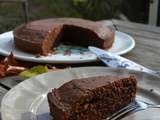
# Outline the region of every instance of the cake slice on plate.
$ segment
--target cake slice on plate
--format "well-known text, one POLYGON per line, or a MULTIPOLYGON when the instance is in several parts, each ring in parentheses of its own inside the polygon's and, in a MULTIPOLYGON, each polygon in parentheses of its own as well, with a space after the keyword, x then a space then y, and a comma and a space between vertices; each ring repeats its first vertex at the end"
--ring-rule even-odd
POLYGON ((134 101, 136 93, 136 88, 137 84, 136 79, 134 76, 125 77, 107 76, 99 76, 97 77, 93 77, 78 79, 71 80, 71 81, 64 84, 60 87, 57 89, 53 89, 51 93, 50 91, 48 94, 48 99, 50 111, 50 114, 53 116, 54 120, 102 120, 108 117, 118 110, 126 106, 133 101, 134 101))

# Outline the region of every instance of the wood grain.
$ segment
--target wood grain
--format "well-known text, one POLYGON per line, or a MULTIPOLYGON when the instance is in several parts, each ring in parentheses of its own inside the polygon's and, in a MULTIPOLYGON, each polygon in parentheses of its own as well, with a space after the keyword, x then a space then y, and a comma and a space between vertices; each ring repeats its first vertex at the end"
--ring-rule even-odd
POLYGON ((130 52, 127 54, 123 56, 127 58, 128 58, 134 61, 147 67, 155 70, 159 70, 160 72, 160 27, 156 27, 142 24, 136 23, 127 22, 116 20, 107 20, 105 21, 100 21, 105 25, 110 26, 112 25, 116 26, 116 27, 119 31, 124 32, 130 35, 135 39, 136 45, 134 49, 130 52))

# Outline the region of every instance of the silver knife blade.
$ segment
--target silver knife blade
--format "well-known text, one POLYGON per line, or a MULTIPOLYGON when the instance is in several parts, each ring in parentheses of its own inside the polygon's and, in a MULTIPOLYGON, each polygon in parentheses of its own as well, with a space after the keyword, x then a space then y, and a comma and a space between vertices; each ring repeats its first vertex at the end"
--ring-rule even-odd
POLYGON ((101 49, 95 47, 91 47, 91 46, 87 48, 93 53, 102 61, 107 65, 110 67, 117 68, 124 68, 128 69, 133 70, 144 72, 155 75, 160 77, 160 73, 156 71, 149 69, 145 67, 130 60, 115 54, 101 49))

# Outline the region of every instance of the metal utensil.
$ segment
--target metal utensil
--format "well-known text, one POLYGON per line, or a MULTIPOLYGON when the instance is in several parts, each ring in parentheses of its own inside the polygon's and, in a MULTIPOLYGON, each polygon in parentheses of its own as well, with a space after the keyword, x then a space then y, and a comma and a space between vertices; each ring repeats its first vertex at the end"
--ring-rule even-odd
POLYGON ((116 112, 106 119, 107 120, 111 120, 116 119, 123 116, 137 108, 136 104, 137 103, 133 102, 131 103, 127 106, 123 108, 116 112))
POLYGON ((136 100, 134 101, 127 106, 116 112, 105 120, 118 120, 124 118, 126 116, 139 111, 148 109, 149 108, 160 108, 160 105, 157 105, 149 103, 139 100, 136 100))
POLYGON ((108 52, 98 48, 94 47, 88 47, 90 51, 94 53, 97 57, 107 65, 110 67, 119 68, 124 68, 128 69, 133 70, 144 72, 160 77, 160 72, 149 69, 145 67, 130 60, 120 56, 113 53, 108 52))

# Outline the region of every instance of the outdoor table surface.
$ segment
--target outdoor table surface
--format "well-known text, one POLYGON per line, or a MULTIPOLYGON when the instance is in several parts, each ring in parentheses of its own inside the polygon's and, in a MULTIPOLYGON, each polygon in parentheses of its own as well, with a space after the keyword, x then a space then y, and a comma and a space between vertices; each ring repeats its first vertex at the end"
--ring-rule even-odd
MULTIPOLYGON (((124 55, 123 56, 127 58, 145 66, 151 69, 160 71, 160 27, 148 26, 150 25, 136 23, 123 21, 119 20, 105 20, 101 21, 104 25, 109 26, 113 29, 119 31, 124 32, 132 36, 135 40, 136 44, 134 49, 128 53, 124 55)), ((19 83, 23 81, 22 79, 17 76, 14 76, 10 77, 6 77, 1 79, 0 82, 0 101, 1 101, 6 92, 13 87, 19 83)), ((100 61, 98 62, 87 63, 81 64, 67 65, 68 66, 73 67, 92 66, 106 66, 101 62, 100 61)), ((63 65, 62 64, 57 66, 61 66, 61 68, 66 67, 66 65, 63 65)))

